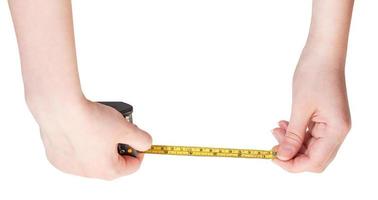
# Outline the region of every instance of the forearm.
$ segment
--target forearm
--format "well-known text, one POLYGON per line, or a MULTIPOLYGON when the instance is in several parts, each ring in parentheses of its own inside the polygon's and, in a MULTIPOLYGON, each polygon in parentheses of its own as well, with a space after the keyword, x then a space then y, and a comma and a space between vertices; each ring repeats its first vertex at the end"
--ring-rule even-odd
POLYGON ((354 0, 313 0, 312 15, 310 30, 306 45, 303 52, 302 57, 311 54, 318 57, 332 60, 338 63, 336 67, 344 67, 345 60, 348 42, 348 38, 354 0))
POLYGON ((43 110, 60 107, 64 107, 64 102, 68 103, 76 101, 80 101, 83 97, 80 86, 76 58, 73 29, 71 8, 71 4, 70 0, 9 0, 9 4, 14 24, 18 42, 25 90, 25 94, 28 104, 32 111, 37 110, 43 110))

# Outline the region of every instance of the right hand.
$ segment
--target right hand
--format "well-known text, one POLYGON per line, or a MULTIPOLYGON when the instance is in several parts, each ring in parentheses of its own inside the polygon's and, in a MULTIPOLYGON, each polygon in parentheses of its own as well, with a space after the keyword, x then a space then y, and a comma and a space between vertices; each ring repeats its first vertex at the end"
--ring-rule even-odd
POLYGON ((104 179, 109 180, 135 172, 139 167, 141 163, 143 155, 139 154, 136 158, 129 156, 122 156, 117 153, 117 143, 125 143, 140 151, 144 151, 150 148, 152 141, 151 136, 146 132, 140 129, 135 125, 127 121, 119 112, 112 108, 101 104, 84 100, 69 109, 62 106, 63 109, 54 108, 52 109, 32 110, 35 118, 40 126, 41 135, 45 148, 47 157, 51 164, 61 171, 72 174, 87 177, 104 179))

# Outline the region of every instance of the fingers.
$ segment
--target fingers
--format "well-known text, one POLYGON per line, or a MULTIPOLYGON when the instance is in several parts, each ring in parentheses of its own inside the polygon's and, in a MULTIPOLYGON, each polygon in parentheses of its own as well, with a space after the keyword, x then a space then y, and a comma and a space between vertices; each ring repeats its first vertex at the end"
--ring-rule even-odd
POLYGON ((283 127, 287 126, 286 132, 284 137, 278 148, 277 157, 281 160, 286 161, 292 159, 298 152, 301 148, 303 143, 308 122, 310 118, 310 115, 306 116, 303 112, 299 112, 293 111, 289 124, 287 125, 287 123, 282 121, 278 124, 283 127))
POLYGON ((279 127, 277 128, 275 128, 271 131, 273 135, 276 139, 279 142, 277 143, 281 143, 284 140, 287 127, 289 122, 284 120, 282 120, 278 122, 279 127))
POLYGON ((282 120, 278 122, 279 127, 286 130, 288 127, 289 122, 285 120, 282 120))
POLYGON ((301 155, 298 155, 293 159, 286 161, 285 161, 278 159, 273 159, 273 162, 278 165, 285 170, 293 173, 297 173, 307 171, 309 164, 310 159, 307 155, 303 154, 299 154, 301 155))
POLYGON ((306 171, 319 173, 323 171, 329 164, 335 156, 338 148, 335 143, 330 140, 325 138, 320 138, 322 139, 317 139, 309 150, 307 154, 299 154, 294 158, 290 160, 286 161, 281 160, 277 159, 274 159, 273 162, 281 167, 287 171, 297 173, 306 171))
POLYGON ((93 176, 89 176, 89 177, 98 178, 106 180, 113 180, 133 173, 137 171, 140 167, 143 158, 143 154, 138 154, 137 157, 128 156, 124 156, 118 155, 112 162, 111 166, 108 166, 108 168, 101 171, 101 172, 96 173, 100 175, 93 176))
MULTIPOLYGON (((135 125, 125 120, 123 128, 117 142, 127 144, 139 151, 143 151, 148 150, 151 146, 152 140, 150 135, 146 132, 140 129, 135 125)), ((118 154, 117 148, 114 148, 113 156, 112 167, 110 176, 106 176, 105 179, 112 180, 119 177, 131 174, 135 172, 139 169, 143 159, 143 153, 137 153, 136 157, 130 156, 123 156, 118 154)))
POLYGON ((137 157, 127 156, 119 156, 118 169, 119 167, 119 176, 123 176, 131 174, 135 172, 139 169, 142 162, 143 156, 143 154, 138 154, 137 157))
MULTIPOLYGON (((299 153, 292 159, 285 160, 277 159, 273 159, 273 162, 281 167, 287 171, 294 173, 301 172, 306 170, 306 163, 308 163, 309 158, 304 154, 303 153, 299 154, 299 153)), ((277 140, 279 144, 273 148, 273 151, 275 151, 279 152, 280 148, 282 148, 282 143, 287 143, 288 140, 286 136, 287 129, 290 127, 289 122, 284 120, 282 120, 277 123, 279 127, 272 130, 272 133, 277 140)), ((303 140, 300 141, 301 144, 300 149, 304 148, 303 147, 303 140)))
MULTIPOLYGON (((279 166, 285 170, 293 173, 297 173, 301 172, 306 171, 307 167, 306 165, 307 165, 309 159, 306 155, 302 154, 298 155, 295 158, 288 161, 283 161, 279 159, 273 159, 272 161, 279 166)), ((274 151, 278 151, 279 145, 277 145, 271 149, 274 151)))
MULTIPOLYGON (((133 148, 139 151, 145 151, 151 148, 152 143, 152 139, 150 135, 145 131, 139 128, 134 124, 131 123, 125 119, 125 121, 122 133, 117 141, 119 143, 128 144, 133 148)), ((122 156, 115 152, 117 155, 116 165, 114 167, 116 170, 116 177, 124 176, 133 173, 139 169, 143 158, 143 153, 138 153, 136 157, 128 156, 122 156)))
POLYGON ((279 143, 280 143, 284 140, 286 131, 286 129, 280 128, 275 128, 271 131, 273 135, 278 142, 279 143))
POLYGON ((150 135, 146 132, 140 129, 135 125, 126 121, 124 129, 124 134, 121 135, 121 138, 119 138, 119 143, 122 143, 130 145, 130 146, 139 151, 144 151, 148 150, 151 146, 152 142, 152 139, 150 135))
MULTIPOLYGON (((309 128, 310 132, 306 134, 305 140, 302 145, 301 150, 292 159, 288 160, 274 159, 273 162, 289 172, 294 172, 294 173, 307 171, 312 172, 316 172, 318 173, 324 171, 324 170, 334 158, 341 143, 340 141, 342 140, 337 133, 329 128, 326 124, 322 123, 312 123, 309 128)), ((282 135, 285 130, 282 127, 273 129, 273 135, 279 135, 278 141, 282 140, 282 135)), ((277 145, 272 149, 278 150, 281 145, 277 145)))
POLYGON ((308 147, 309 156, 311 159, 309 170, 315 172, 319 172, 323 171, 328 164, 332 161, 336 154, 341 144, 341 136, 328 127, 323 123, 315 123, 312 130, 312 134, 319 137, 311 137, 312 140, 308 147))

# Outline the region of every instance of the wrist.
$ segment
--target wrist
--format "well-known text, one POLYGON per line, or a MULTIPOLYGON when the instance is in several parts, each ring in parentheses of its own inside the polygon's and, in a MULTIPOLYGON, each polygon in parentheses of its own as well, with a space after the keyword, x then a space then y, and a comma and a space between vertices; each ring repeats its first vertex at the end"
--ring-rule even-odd
POLYGON ((322 32, 322 28, 311 28, 304 48, 302 52, 301 58, 308 59, 317 59, 320 61, 330 62, 335 64, 337 64, 333 67, 344 68, 347 50, 348 40, 348 35, 339 35, 335 33, 329 32, 322 32))
POLYGON ((84 110, 86 106, 89 102, 81 92, 79 93, 69 93, 60 95, 54 94, 35 94, 25 93, 25 99, 28 107, 37 122, 40 124, 52 118, 63 116, 73 116, 77 114, 76 112, 84 110))
POLYGON ((318 69, 340 70, 344 70, 345 68, 346 53, 343 53, 343 50, 338 49, 330 44, 315 43, 311 42, 307 42, 301 54, 299 62, 297 68, 311 68, 315 70, 318 69))

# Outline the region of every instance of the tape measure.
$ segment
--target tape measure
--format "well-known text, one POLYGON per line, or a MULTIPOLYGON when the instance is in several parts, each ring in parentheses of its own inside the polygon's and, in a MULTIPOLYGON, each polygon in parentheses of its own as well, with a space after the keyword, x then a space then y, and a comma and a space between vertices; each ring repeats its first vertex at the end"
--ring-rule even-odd
MULTIPOLYGON (((269 150, 242 149, 226 148, 201 147, 191 146, 181 146, 159 145, 152 145, 150 149, 146 151, 137 151, 127 144, 118 144, 118 153, 121 155, 131 156, 136 157, 138 153, 155 154, 169 155, 192 156, 220 157, 245 158, 250 158, 273 159, 276 157, 276 152, 269 150)), ((122 114, 128 121, 132 123, 132 117, 133 107, 127 103, 119 102, 98 102, 105 105, 110 106, 114 108, 122 114)))
POLYGON ((264 150, 246 149, 219 148, 205 147, 183 146, 154 145, 152 145, 150 149, 146 151, 138 151, 126 144, 118 144, 118 151, 120 155, 126 155, 136 157, 137 153, 156 154, 169 155, 190 156, 194 156, 217 157, 221 157, 244 158, 251 158, 270 159, 274 159, 276 156, 276 152, 264 150))

